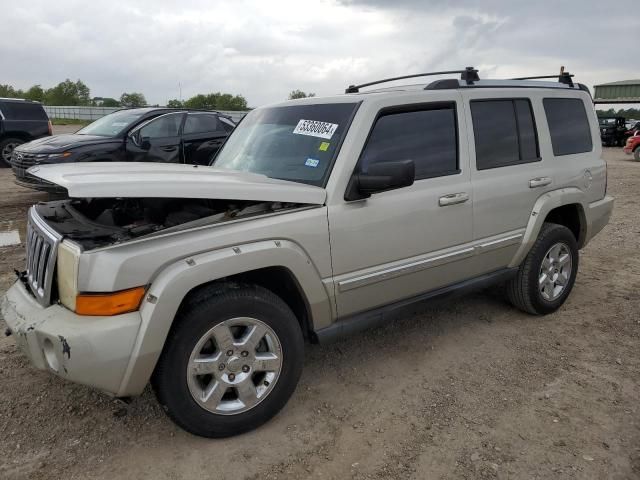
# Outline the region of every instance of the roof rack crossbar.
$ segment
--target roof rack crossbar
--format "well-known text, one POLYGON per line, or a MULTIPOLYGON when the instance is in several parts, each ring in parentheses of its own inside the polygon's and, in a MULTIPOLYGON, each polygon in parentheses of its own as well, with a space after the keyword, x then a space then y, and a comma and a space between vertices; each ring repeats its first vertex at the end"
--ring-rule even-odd
POLYGON ((454 74, 461 73, 461 80, 466 81, 468 85, 479 80, 478 70, 477 70, 472 67, 467 67, 462 70, 456 70, 433 72, 424 73, 402 76, 384 79, 357 85, 350 85, 345 91, 345 93, 358 93, 360 88, 366 87, 383 83, 399 80, 427 76, 454 74))
POLYGON ((573 87, 574 85, 572 78, 574 75, 564 71, 565 66, 562 66, 559 75, 553 75, 535 76, 514 78, 511 80, 523 80, 546 79, 556 78, 559 82, 573 87))
MULTIPOLYGON (((513 78, 510 80, 523 80, 542 79, 549 79, 554 78, 558 79, 560 77, 557 75, 547 75, 543 76, 537 76, 523 77, 513 78)), ((567 74, 567 76, 571 77, 575 76, 572 74, 567 74)))

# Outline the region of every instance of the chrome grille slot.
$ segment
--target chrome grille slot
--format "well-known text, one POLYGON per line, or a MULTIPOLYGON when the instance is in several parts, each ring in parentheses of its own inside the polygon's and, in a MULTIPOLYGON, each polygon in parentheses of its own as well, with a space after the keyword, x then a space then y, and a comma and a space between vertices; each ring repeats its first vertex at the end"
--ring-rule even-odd
POLYGON ((20 152, 14 151, 10 160, 10 164, 17 176, 22 177, 26 175, 26 170, 32 166, 36 165, 36 158, 35 154, 31 154, 20 152))
POLYGON ((51 301, 51 294, 57 254, 57 248, 62 238, 60 235, 48 228, 46 224, 38 215, 33 206, 29 211, 28 220, 26 242, 26 259, 27 281, 33 293, 40 304, 47 307, 51 301))

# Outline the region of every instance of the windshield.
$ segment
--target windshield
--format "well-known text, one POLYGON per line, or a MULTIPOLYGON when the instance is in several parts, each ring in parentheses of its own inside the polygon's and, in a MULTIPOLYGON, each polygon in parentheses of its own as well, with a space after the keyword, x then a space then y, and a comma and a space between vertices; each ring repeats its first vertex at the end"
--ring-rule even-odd
POLYGON ((121 110, 105 116, 95 121, 78 131, 77 134, 86 135, 94 135, 110 137, 116 136, 127 129, 143 115, 144 111, 121 110))
POLYGON ((217 168, 229 169, 261 174, 274 178, 287 180, 319 186, 323 185, 328 174, 339 144, 348 128, 351 117, 356 108, 357 103, 336 103, 277 107, 254 110, 245 117, 230 136, 213 164, 217 168))
POLYGON ((614 118, 600 118, 599 121, 600 125, 615 125, 616 121, 616 119, 614 118))

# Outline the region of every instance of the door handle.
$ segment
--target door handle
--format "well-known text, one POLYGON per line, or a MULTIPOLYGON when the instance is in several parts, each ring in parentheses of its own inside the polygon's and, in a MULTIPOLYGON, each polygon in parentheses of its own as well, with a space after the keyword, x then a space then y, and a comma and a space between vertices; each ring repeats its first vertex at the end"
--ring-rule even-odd
POLYGON ((531 179, 529 182, 529 187, 532 188, 544 187, 552 183, 552 179, 548 177, 539 177, 537 178, 531 179))
POLYGON ((446 206, 458 204, 463 203, 469 200, 469 195, 464 192, 456 193, 443 196, 439 198, 439 206, 443 207, 446 206))

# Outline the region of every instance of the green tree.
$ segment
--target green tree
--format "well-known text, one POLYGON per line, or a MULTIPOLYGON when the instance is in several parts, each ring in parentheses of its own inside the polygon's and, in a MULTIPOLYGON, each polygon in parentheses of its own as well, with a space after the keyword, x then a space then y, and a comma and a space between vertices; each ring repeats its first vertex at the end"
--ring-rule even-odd
POLYGON ((247 110, 247 101, 242 95, 218 94, 217 103, 217 108, 221 110, 228 110, 232 111, 247 110))
POLYGON ((215 102, 210 99, 210 95, 198 94, 184 101, 184 106, 188 108, 207 109, 211 109, 215 108, 215 102))
POLYGON ((44 93, 44 102, 49 105, 74 106, 85 106, 91 104, 90 89, 80 80, 73 82, 69 79, 67 79, 56 86, 49 89, 44 93))
POLYGON ((24 92, 18 89, 16 90, 13 86, 6 84, 0 84, 0 97, 9 98, 21 98, 24 96, 24 92))
POLYGON ((179 108, 183 107, 183 102, 177 99, 172 99, 168 101, 166 106, 172 108, 179 108))
POLYGON ((640 120, 640 109, 636 108, 620 109, 617 111, 612 108, 607 109, 609 110, 597 110, 597 114, 599 117, 616 116, 622 116, 628 119, 633 119, 640 120))
POLYGON ((306 93, 301 90, 297 89, 292 91, 289 94, 289 100, 299 99, 302 98, 307 98, 314 97, 317 95, 314 93, 306 93))
POLYGON ((34 85, 26 91, 24 95, 26 99, 32 100, 34 101, 43 102, 44 100, 45 93, 41 85, 34 85))
POLYGON ((109 97, 94 97, 91 102, 92 106, 105 107, 116 107, 120 106, 120 105, 119 101, 113 98, 109 97))
POLYGON ((236 111, 248 109, 246 99, 241 95, 223 94, 219 92, 206 94, 197 94, 184 102, 184 106, 188 108, 203 109, 213 110, 212 109, 236 111))
POLYGON ((117 100, 113 98, 108 97, 103 99, 102 105, 106 107, 120 107, 120 102, 117 100))
POLYGON ((124 92, 120 98, 120 102, 121 106, 131 108, 141 107, 147 105, 147 101, 142 93, 134 92, 128 93, 124 92))

